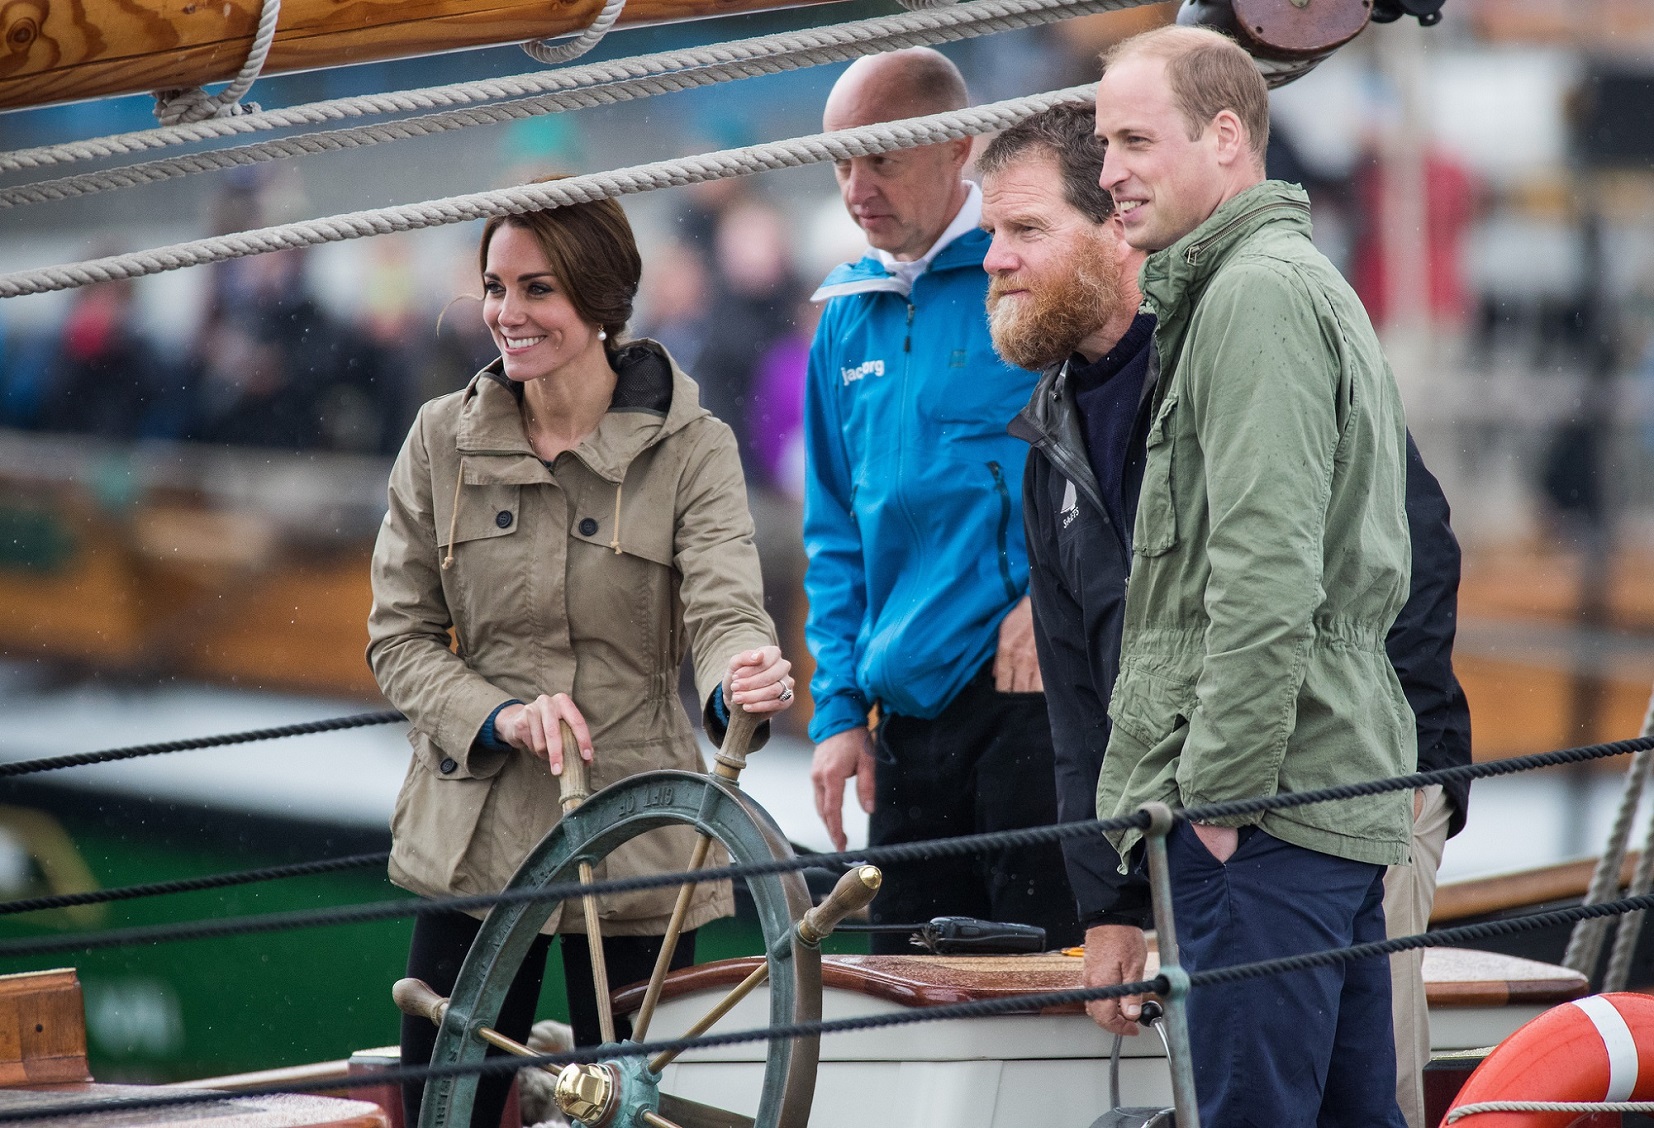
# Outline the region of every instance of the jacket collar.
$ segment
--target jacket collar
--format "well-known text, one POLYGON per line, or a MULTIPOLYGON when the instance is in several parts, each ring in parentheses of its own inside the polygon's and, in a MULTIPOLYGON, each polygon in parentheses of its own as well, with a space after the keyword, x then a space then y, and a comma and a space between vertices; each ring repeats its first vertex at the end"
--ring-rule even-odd
POLYGON ((1156 313, 1162 328, 1177 322, 1236 246, 1265 226, 1279 226, 1300 232, 1307 238, 1310 232, 1309 199, 1301 187, 1281 181, 1265 181, 1224 202, 1202 225, 1171 246, 1149 256, 1140 271, 1140 287, 1145 298, 1156 313))
MULTIPOLYGON (((909 291, 899 278, 892 274, 878 257, 870 253, 857 262, 839 266, 831 272, 809 300, 819 303, 833 298, 868 292, 890 292, 906 297, 909 291)), ((931 262, 926 274, 969 268, 980 270, 992 238, 978 227, 974 227, 942 248, 931 262)))
POLYGON ((1070 361, 1066 360, 1046 368, 1042 373, 1029 402, 1006 428, 1012 436, 1028 442, 1043 454, 1061 474, 1075 485, 1099 512, 1107 512, 1087 454, 1074 392, 1070 379, 1070 361))
MULTIPOLYGON (((642 338, 622 346, 613 356, 618 379, 610 407, 595 430, 570 452, 598 476, 615 484, 623 480, 628 465, 644 450, 709 412, 699 404, 699 388, 680 370, 661 344, 642 338)), ((546 482, 546 470, 529 445, 520 414, 521 386, 504 377, 502 362, 497 360, 477 374, 464 391, 456 441, 459 454, 466 460, 465 480, 469 484, 546 482)))
MULTIPOLYGON (((1029 443, 1049 460, 1099 512, 1108 513, 1089 457, 1071 374, 1071 358, 1044 369, 1028 403, 1006 428, 1011 435, 1029 443)), ((1150 341, 1149 363, 1138 409, 1153 396, 1159 379, 1159 355, 1150 341)), ((1116 530, 1124 542, 1127 530, 1116 530)))

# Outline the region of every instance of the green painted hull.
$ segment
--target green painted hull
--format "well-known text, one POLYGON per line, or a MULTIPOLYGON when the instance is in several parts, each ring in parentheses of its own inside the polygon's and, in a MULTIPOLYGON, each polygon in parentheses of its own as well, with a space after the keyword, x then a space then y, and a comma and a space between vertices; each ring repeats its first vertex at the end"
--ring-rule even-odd
MULTIPOLYGON (((396 1043, 400 1016, 390 1000, 390 985, 403 974, 412 916, 404 919, 0 960, 0 974, 69 966, 77 969, 85 992, 91 1072, 101 1081, 173 1081, 346 1058, 354 1050, 396 1043)), ((13 784, 0 797, 12 810, 36 811, 61 827, 96 888, 113 888, 389 849, 389 835, 37 784, 13 784)), ((378 868, 0 918, 0 940, 334 907, 407 898, 378 868)), ((755 919, 745 914, 702 928, 696 953, 702 962, 759 952, 762 936, 755 919)), ((560 954, 554 945, 540 1008, 541 1017, 566 1018, 560 954)), ((45 878, 64 870, 62 860, 35 850, 41 880, 8 896, 30 896, 62 890, 45 878)), ((860 937, 829 942, 838 951, 866 950, 860 937)))

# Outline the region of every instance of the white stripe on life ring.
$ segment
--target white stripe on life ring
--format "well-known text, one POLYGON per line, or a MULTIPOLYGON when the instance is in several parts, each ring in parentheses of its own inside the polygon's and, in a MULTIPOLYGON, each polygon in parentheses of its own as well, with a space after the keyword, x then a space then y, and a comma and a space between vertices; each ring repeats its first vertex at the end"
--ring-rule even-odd
POLYGON ((1603 1041, 1608 1056, 1609 1068, 1608 1089, 1602 1100, 1612 1102, 1626 1101, 1636 1089, 1639 1070, 1638 1053, 1634 1037, 1625 1019, 1609 1000, 1601 996, 1591 996, 1572 1002, 1589 1017, 1603 1041))

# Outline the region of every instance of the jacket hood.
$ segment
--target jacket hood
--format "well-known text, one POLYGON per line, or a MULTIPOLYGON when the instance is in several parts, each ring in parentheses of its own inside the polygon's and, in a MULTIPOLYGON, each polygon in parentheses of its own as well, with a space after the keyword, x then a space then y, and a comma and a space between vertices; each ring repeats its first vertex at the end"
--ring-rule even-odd
MULTIPOLYGON (((710 412, 700 404, 698 386, 687 376, 659 343, 644 338, 624 344, 611 355, 618 378, 609 409, 595 430, 570 452, 597 475, 616 484, 624 478, 626 468, 641 452, 710 412)), ((538 463, 521 422, 522 385, 505 378, 501 359, 479 371, 464 391, 456 445, 462 456, 511 455, 538 463)), ((491 476, 488 481, 507 480, 491 476)))
MULTIPOLYGON (((811 297, 812 302, 824 302, 837 297, 869 292, 889 292, 906 295, 905 289, 878 257, 870 253, 857 262, 843 264, 835 268, 811 297)), ((985 231, 974 229, 958 237, 941 250, 932 261, 926 273, 969 268, 980 269, 991 240, 985 231)))
POLYGON ((1222 204, 1207 220, 1175 244, 1148 257, 1140 271, 1140 289, 1162 326, 1178 323, 1204 286, 1236 246, 1264 226, 1279 226, 1309 238, 1311 228, 1309 199, 1299 185, 1270 180, 1250 188, 1222 204))

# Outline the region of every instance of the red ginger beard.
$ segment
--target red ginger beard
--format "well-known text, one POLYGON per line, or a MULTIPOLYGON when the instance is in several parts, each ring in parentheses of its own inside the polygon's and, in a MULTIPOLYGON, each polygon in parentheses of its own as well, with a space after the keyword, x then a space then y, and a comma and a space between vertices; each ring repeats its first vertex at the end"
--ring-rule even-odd
POLYGON ((1035 371, 1068 359, 1086 338, 1101 329, 1127 300, 1125 282, 1099 240, 1083 242, 1042 276, 1019 273, 991 276, 987 304, 993 347, 1008 364, 1035 371), (1005 290, 1027 290, 1027 298, 1004 301, 1005 290))

